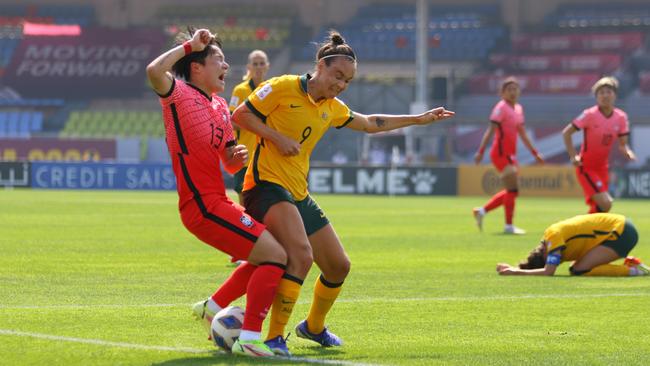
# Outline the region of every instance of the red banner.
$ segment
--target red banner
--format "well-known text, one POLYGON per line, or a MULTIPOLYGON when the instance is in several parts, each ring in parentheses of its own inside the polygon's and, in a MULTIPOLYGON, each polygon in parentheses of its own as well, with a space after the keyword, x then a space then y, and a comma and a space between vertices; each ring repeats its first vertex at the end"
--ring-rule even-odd
MULTIPOLYGON (((519 82, 523 92, 528 93, 536 93, 540 94, 553 93, 576 94, 589 93, 592 86, 599 78, 600 74, 590 74, 541 74, 515 75, 519 82)), ((497 92, 503 79, 503 76, 489 75, 476 75, 470 78, 468 85, 470 93, 477 94, 493 94, 497 92)))
POLYGON ((569 34, 523 35, 514 38, 512 42, 513 48, 517 51, 554 52, 570 51, 574 52, 587 51, 597 52, 600 51, 628 51, 633 50, 639 47, 643 44, 643 33, 632 32, 630 33, 609 33, 587 34, 569 34))
POLYGON ((511 70, 522 71, 548 71, 571 72, 594 72, 609 73, 616 69, 621 65, 622 57, 617 54, 568 55, 512 55, 498 54, 491 56, 491 61, 493 65, 511 70))
POLYGON ((90 161, 111 160, 116 158, 116 144, 114 140, 94 140, 43 138, 31 138, 29 139, 0 139, 0 160, 9 161, 21 160, 38 161, 90 161))

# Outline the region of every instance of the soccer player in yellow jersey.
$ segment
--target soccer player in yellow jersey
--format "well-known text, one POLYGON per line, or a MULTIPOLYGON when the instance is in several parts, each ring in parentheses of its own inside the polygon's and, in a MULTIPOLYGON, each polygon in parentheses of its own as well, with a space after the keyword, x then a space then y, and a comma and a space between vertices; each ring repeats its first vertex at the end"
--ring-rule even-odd
MULTIPOLYGON (((234 87, 229 104, 229 108, 231 113, 241 104, 245 101, 248 96, 264 81, 269 70, 270 66, 267 54, 261 50, 254 50, 248 56, 247 71, 243 78, 243 82, 234 87)), ((250 131, 237 128, 237 143, 246 146, 248 151, 254 151, 256 144, 256 135, 250 131)), ((233 176, 234 180, 234 190, 239 194, 239 203, 243 205, 242 190, 246 167, 244 167, 233 176)))
POLYGON ((277 291, 273 306, 266 344, 278 354, 289 355, 284 336, 286 326, 304 280, 314 260, 322 272, 315 284, 313 301, 307 318, 296 326, 297 336, 315 341, 325 347, 342 345, 342 341, 325 327, 325 317, 332 306, 350 269, 350 261, 334 229, 321 209, 308 193, 307 184, 310 154, 319 140, 330 127, 341 128, 345 127, 369 133, 391 130, 412 125, 422 125, 450 118, 455 114, 441 107, 416 115, 366 115, 353 112, 337 97, 354 77, 357 65, 354 51, 337 32, 331 31, 328 41, 322 44, 316 55, 316 66, 313 74, 289 75, 273 78, 259 86, 233 114, 233 121, 242 128, 253 131, 258 137, 258 142, 246 173, 243 190, 244 204, 251 216, 262 221, 284 246, 289 257, 287 270, 277 291))
POLYGON ((502 275, 554 275, 557 268, 562 262, 572 262, 570 269, 571 275, 604 276, 634 276, 650 274, 650 268, 645 265, 637 258, 627 256, 635 246, 638 240, 638 233, 631 221, 622 215, 607 213, 597 213, 589 215, 581 215, 552 224, 545 231, 540 244, 529 254, 528 258, 516 267, 503 263, 497 264, 497 272, 502 275), (620 258, 625 258, 624 264, 610 264, 620 258))

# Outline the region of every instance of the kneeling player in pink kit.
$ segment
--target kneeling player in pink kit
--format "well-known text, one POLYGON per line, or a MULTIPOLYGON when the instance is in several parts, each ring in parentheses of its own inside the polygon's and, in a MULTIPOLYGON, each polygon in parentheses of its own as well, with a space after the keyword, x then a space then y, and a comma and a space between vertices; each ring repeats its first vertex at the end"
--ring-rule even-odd
POLYGON ((193 309, 196 316, 208 325, 216 312, 247 293, 244 322, 239 340, 232 346, 232 352, 252 356, 272 356, 273 352, 261 341, 260 334, 263 322, 275 295, 276 288, 286 268, 287 256, 283 248, 265 228, 245 213, 243 208, 229 199, 226 195, 220 168, 220 160, 229 173, 237 172, 247 162, 248 153, 243 145, 237 145, 234 138, 227 101, 215 94, 223 91, 225 86, 224 78, 229 67, 225 60, 219 40, 204 28, 196 31, 190 27, 188 35, 181 35, 179 45, 162 54, 147 66, 147 75, 152 87, 160 97, 166 133, 166 139, 177 181, 180 214, 184 226, 200 240, 237 259, 243 259, 247 261, 237 268, 212 297, 196 304, 193 309), (170 71, 183 80, 175 78, 170 71))
POLYGON ((602 212, 610 212, 613 200, 608 191, 609 156, 614 140, 618 140, 620 150, 628 160, 636 160, 635 155, 628 145, 629 125, 626 113, 614 106, 618 84, 617 80, 612 77, 604 77, 595 83, 592 89, 598 104, 583 111, 573 122, 566 126, 563 132, 564 142, 571 161, 576 168, 576 175, 583 189, 585 200, 589 207, 589 213, 602 212), (583 129, 583 141, 579 155, 576 153, 572 140, 572 134, 583 129))
POLYGON ((533 146, 526 132, 524 124, 524 114, 522 106, 518 102, 520 91, 519 82, 514 77, 509 77, 501 83, 501 94, 502 100, 494 107, 490 117, 490 126, 486 131, 481 141, 478 151, 475 155, 475 163, 479 164, 482 160, 487 143, 493 134, 495 135, 491 148, 490 157, 495 167, 501 174, 504 189, 496 193, 484 206, 473 208, 473 214, 478 227, 482 232, 482 222, 485 214, 503 205, 505 213, 505 221, 504 234, 525 234, 525 231, 513 225, 513 219, 515 207, 515 201, 518 194, 518 164, 516 156, 517 142, 517 137, 521 136, 523 142, 535 158, 538 163, 543 163, 543 158, 533 146))

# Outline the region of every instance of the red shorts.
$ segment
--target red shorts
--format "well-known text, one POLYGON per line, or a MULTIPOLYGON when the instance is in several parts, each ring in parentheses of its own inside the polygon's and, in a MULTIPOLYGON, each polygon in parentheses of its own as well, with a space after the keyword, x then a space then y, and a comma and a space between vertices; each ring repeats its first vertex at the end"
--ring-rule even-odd
POLYGON ((585 168, 584 166, 576 167, 576 174, 579 182, 583 189, 583 190, 587 204, 591 204, 591 197, 597 193, 608 192, 608 183, 609 173, 607 167, 599 168, 585 168))
POLYGON ((504 156, 497 155, 493 155, 491 154, 490 156, 493 164, 498 171, 500 172, 508 165, 513 165, 518 166, 518 163, 515 155, 502 155, 504 156))
POLYGON ((243 207, 229 200, 197 201, 196 199, 183 207, 181 211, 181 218, 185 227, 200 240, 225 253, 236 259, 247 259, 257 240, 266 227, 246 214, 243 207))

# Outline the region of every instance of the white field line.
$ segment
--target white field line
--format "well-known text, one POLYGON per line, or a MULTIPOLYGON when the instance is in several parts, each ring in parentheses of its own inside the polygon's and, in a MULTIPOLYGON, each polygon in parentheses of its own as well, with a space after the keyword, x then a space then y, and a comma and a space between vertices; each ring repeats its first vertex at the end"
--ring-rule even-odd
MULTIPOLYGON (((91 339, 44 334, 4 329, 0 329, 0 335, 26 337, 56 341, 89 344, 101 346, 114 347, 151 351, 164 351, 197 354, 209 354, 218 353, 224 355, 228 355, 225 352, 214 349, 200 349, 185 347, 174 347, 136 344, 131 343, 107 341, 96 339, 91 339)), ((306 358, 298 357, 280 357, 276 356, 274 359, 291 362, 317 364, 353 366, 374 366, 371 364, 357 363, 348 361, 344 361, 306 358)))
MULTIPOLYGON (((540 295, 535 294, 527 295, 495 296, 442 297, 422 297, 400 298, 368 298, 346 299, 338 299, 335 303, 385 303, 408 302, 469 302, 492 301, 530 300, 545 299, 577 299, 600 298, 633 297, 650 297, 650 293, 608 293, 604 294, 562 294, 540 295)), ((0 310, 23 309, 60 309, 105 308, 143 308, 150 307, 154 308, 159 307, 188 307, 192 305, 188 303, 168 304, 163 303, 159 304, 76 304, 54 305, 0 305, 0 310)), ((310 300, 301 300, 297 304, 310 304, 310 300)))

